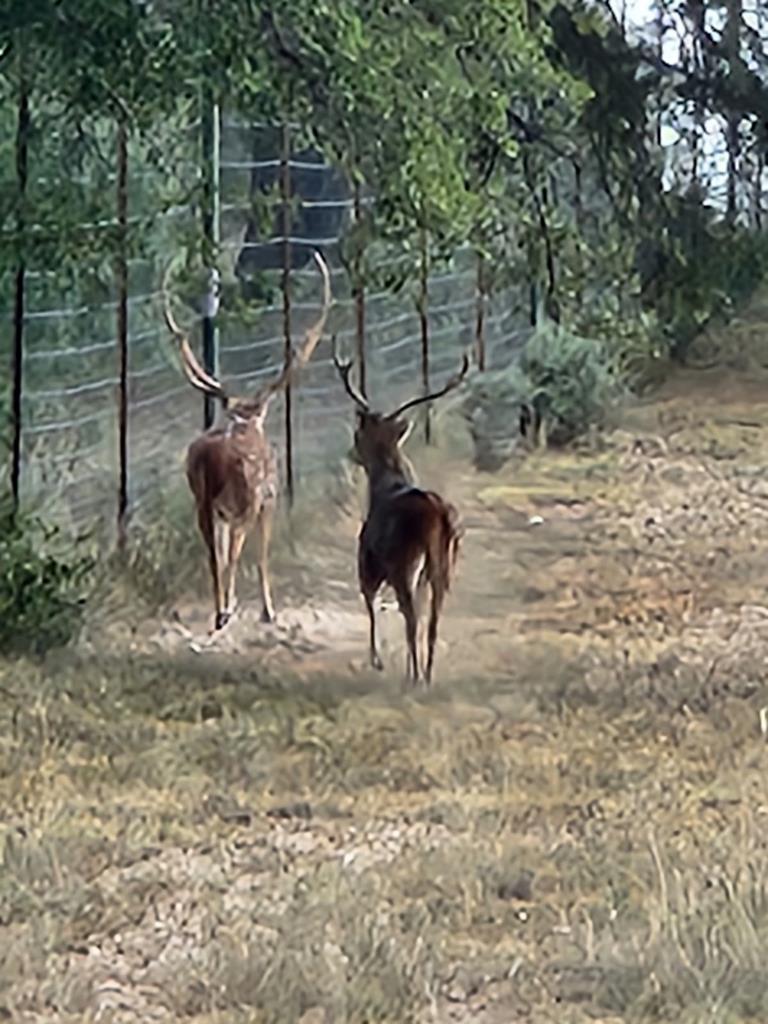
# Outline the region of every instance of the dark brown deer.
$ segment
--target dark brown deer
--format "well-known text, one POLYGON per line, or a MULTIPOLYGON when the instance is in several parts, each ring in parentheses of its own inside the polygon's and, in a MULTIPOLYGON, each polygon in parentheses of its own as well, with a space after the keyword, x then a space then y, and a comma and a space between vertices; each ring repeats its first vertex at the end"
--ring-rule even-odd
POLYGON ((431 605, 427 636, 427 655, 424 677, 427 684, 431 682, 440 613, 453 576, 462 533, 456 508, 436 493, 417 487, 412 466, 401 449, 412 427, 402 414, 417 405, 437 399, 459 386, 468 372, 469 360, 464 357, 460 371, 438 391, 409 400, 389 414, 376 413, 350 383, 352 363, 339 361, 334 343, 334 363, 347 393, 356 405, 357 421, 354 439, 354 456, 364 468, 368 481, 368 512, 359 536, 358 553, 359 586, 368 612, 370 628, 369 645, 371 665, 379 671, 384 667, 377 648, 374 598, 383 584, 392 585, 405 623, 408 654, 407 673, 415 684, 420 679, 419 630, 427 588, 431 590, 431 605))
POLYGON ((196 503, 199 527, 208 550, 215 606, 214 631, 226 626, 235 609, 235 584, 238 563, 247 534, 255 522, 258 527, 260 547, 258 565, 264 622, 273 622, 275 617, 268 568, 268 549, 279 481, 275 449, 265 434, 265 420, 271 400, 308 361, 321 338, 332 302, 329 270, 320 254, 315 251, 314 256, 323 279, 323 305, 319 318, 306 332, 303 343, 298 352, 292 351, 281 372, 253 396, 232 397, 220 382, 201 367, 193 353, 186 334, 176 321, 171 310, 166 278, 163 288, 165 321, 179 346, 184 371, 192 386, 220 400, 223 410, 221 420, 189 445, 186 462, 186 475, 196 503))

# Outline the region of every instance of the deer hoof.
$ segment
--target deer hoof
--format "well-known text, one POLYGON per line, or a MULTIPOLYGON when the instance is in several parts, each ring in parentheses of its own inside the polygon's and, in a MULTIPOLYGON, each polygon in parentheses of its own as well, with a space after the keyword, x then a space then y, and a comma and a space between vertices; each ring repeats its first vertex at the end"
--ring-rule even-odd
POLYGON ((265 607, 262 611, 261 617, 261 621, 266 624, 274 624, 276 620, 276 616, 273 610, 271 610, 265 607))
POLYGON ((223 611, 216 614, 215 623, 215 630, 220 630, 230 621, 231 613, 227 611, 223 611))
POLYGON ((376 654, 371 657, 371 666, 377 671, 383 671, 384 667, 383 661, 379 655, 376 654))

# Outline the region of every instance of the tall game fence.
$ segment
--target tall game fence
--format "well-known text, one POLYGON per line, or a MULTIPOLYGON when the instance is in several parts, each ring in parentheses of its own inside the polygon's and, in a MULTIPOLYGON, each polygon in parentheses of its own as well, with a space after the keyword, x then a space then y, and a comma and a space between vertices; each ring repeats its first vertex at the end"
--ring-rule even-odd
MULTIPOLYGON (((160 515, 167 492, 182 483, 184 450, 203 425, 203 400, 185 381, 162 315, 161 282, 171 260, 197 243, 202 211, 195 185, 201 174, 200 125, 190 123, 175 145, 175 194, 170 198, 164 171, 131 139, 122 152, 118 132, 111 133, 103 148, 116 159, 101 167, 94 184, 113 211, 98 222, 78 225, 85 234, 129 239, 124 248, 96 260, 86 251, 81 262, 63 268, 27 261, 22 332, 19 498, 23 507, 39 509, 68 536, 94 532, 106 541, 160 515)), ((268 427, 280 454, 283 478, 290 477, 296 492, 318 480, 349 446, 350 409, 333 367, 329 335, 336 334, 339 347, 353 355, 358 351, 359 309, 343 259, 343 239, 355 217, 355 200, 343 175, 313 151, 289 146, 291 132, 224 116, 211 148, 222 294, 214 324, 217 338, 214 363, 222 379, 235 395, 255 390, 284 366, 286 328, 296 341, 320 311, 321 281, 311 253, 319 249, 331 269, 334 304, 324 340, 291 392, 272 403, 268 427)), ((425 386, 425 357, 415 275, 397 292, 372 286, 365 293, 365 383, 373 404, 384 406, 425 386)), ((478 301, 476 258, 469 249, 461 249, 429 271, 427 376, 433 386, 458 367, 462 352, 477 345, 478 301)), ((523 292, 496 294, 485 300, 481 334, 487 367, 506 364, 527 335, 527 305, 523 292)), ((174 309, 199 354, 203 348, 204 325, 199 297, 186 295, 174 309)), ((14 326, 11 275, 7 275, 0 310, 10 339, 14 326)), ((383 253, 373 256, 391 269, 399 254, 383 253)), ((34 187, 34 156, 30 152, 30 181, 34 187)))

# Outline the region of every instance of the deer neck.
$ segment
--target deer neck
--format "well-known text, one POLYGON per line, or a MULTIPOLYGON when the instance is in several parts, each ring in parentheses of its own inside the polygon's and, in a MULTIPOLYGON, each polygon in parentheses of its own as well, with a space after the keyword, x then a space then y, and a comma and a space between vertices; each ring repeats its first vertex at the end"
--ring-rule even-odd
POLYGON ((242 414, 235 410, 227 410, 224 421, 225 429, 225 433, 229 436, 246 437, 253 440, 259 439, 264 437, 264 431, 262 426, 255 418, 242 414))
POLYGON ((390 455, 386 457, 376 458, 370 465, 365 467, 368 478, 369 504, 369 511, 376 504, 412 487, 416 484, 415 472, 411 463, 402 453, 398 452, 394 458, 390 455))

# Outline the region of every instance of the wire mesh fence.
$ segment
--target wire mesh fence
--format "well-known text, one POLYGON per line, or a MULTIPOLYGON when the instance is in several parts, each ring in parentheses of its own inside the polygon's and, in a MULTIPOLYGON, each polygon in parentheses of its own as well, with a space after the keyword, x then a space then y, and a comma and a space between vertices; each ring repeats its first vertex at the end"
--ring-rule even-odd
MULTIPOLYGON (((224 119, 216 156, 220 211, 220 256, 225 288, 216 321, 219 338, 217 369, 233 394, 247 394, 281 370, 285 356, 285 288, 290 290, 290 332, 296 340, 320 312, 321 282, 311 254, 317 248, 330 266, 334 302, 326 334, 335 334, 340 348, 354 353, 357 333, 356 305, 342 253, 342 240, 353 219, 353 197, 343 176, 311 150, 286 151, 284 130, 224 119), (291 204, 266 203, 290 174, 291 204)), ((26 274, 22 382, 20 493, 24 506, 39 508, 68 535, 94 532, 107 541, 115 539, 120 491, 119 344, 119 298, 114 257, 61 268, 31 266, 26 274)), ((194 236, 201 212, 195 199, 169 204, 160 170, 137 144, 129 148, 126 205, 131 242, 127 254, 127 435, 126 440, 127 528, 162 514, 163 494, 183 480, 184 450, 203 425, 202 401, 183 378, 163 321, 160 287, 165 266, 194 236)), ((297 489, 320 477, 348 447, 349 409, 332 363, 330 341, 326 337, 295 386, 288 420, 284 396, 272 404, 268 426, 286 475, 288 446, 297 489)), ((424 386, 421 326, 414 283, 409 281, 398 293, 371 287, 365 296, 365 363, 367 390, 374 405, 384 406, 424 386)), ((429 378, 434 385, 458 366, 462 353, 475 343, 478 299, 476 258, 468 248, 435 266, 428 278, 429 378)), ((482 324, 488 367, 507 362, 528 333, 521 295, 505 293, 488 298, 482 324)), ((190 124, 177 161, 191 188, 201 175, 198 125, 190 124)), ((119 224, 114 199, 118 179, 113 168, 101 178, 109 215, 90 230, 113 232, 119 224)), ((180 313, 195 348, 200 351, 202 318, 190 303, 180 313)), ((392 263, 391 252, 379 257, 392 263)))
MULTIPOLYGON (((23 327, 20 493, 21 505, 44 510, 46 519, 73 535, 91 531, 104 538, 113 538, 118 508, 121 461, 119 457, 119 280, 115 258, 119 245, 117 133, 101 128, 101 146, 83 171, 88 187, 98 193, 99 218, 76 225, 85 241, 77 257, 58 267, 45 264, 44 253, 32 255, 26 267, 23 327)), ((141 145, 129 149, 125 202, 130 240, 124 252, 127 262, 127 332, 128 458, 126 467, 130 506, 139 506, 151 483, 151 467, 168 444, 162 432, 166 417, 151 410, 173 403, 173 421, 193 429, 199 403, 189 396, 163 347, 164 329, 158 314, 158 279, 154 255, 172 238, 181 238, 195 227, 192 205, 170 206, 160 170, 149 161, 141 145)), ((185 135, 187 173, 193 180, 196 125, 190 124, 185 135)), ((49 141, 49 151, 40 154, 40 164, 49 164, 54 146, 49 141)), ((46 231, 46 223, 30 227, 46 231)))

